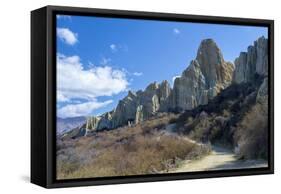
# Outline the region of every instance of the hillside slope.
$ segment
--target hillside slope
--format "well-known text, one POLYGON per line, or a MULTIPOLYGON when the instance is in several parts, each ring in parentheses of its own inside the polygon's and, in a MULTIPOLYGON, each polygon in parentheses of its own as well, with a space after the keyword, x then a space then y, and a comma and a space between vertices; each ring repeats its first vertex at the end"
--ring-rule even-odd
POLYGON ((209 170, 221 168, 244 168, 265 166, 268 158, 268 84, 267 71, 268 67, 267 52, 267 39, 261 37, 235 60, 235 69, 231 63, 225 62, 219 49, 212 39, 203 40, 198 50, 197 56, 183 72, 181 77, 176 79, 172 89, 166 80, 160 84, 152 83, 143 91, 139 91, 135 93, 130 91, 126 97, 120 101, 117 107, 113 110, 97 117, 89 117, 83 125, 58 136, 57 143, 57 166, 58 178, 72 178, 162 173, 174 170, 209 170), (207 163, 218 160, 217 166, 207 163), (188 166, 179 167, 184 162, 188 166), (220 151, 222 148, 229 151, 220 151))

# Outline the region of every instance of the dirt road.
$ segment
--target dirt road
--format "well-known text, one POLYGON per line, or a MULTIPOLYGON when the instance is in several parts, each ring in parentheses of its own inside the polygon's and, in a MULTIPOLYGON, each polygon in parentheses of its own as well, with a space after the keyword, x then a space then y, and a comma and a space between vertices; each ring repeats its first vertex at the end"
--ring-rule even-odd
POLYGON ((233 169, 250 168, 267 167, 267 162, 263 160, 239 160, 236 158, 234 153, 230 150, 215 146, 212 147, 212 152, 208 155, 200 159, 191 161, 192 160, 186 160, 181 163, 179 167, 169 172, 181 172, 200 171, 216 170, 229 169, 233 169))

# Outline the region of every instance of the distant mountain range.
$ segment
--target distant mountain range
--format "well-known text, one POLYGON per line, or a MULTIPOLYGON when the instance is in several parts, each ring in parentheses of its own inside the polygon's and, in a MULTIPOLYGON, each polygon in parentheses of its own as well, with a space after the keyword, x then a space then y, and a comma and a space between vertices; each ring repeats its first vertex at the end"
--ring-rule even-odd
POLYGON ((68 132, 68 131, 73 129, 77 127, 81 127, 86 121, 86 117, 77 117, 63 118, 57 117, 57 135, 58 135, 68 132))

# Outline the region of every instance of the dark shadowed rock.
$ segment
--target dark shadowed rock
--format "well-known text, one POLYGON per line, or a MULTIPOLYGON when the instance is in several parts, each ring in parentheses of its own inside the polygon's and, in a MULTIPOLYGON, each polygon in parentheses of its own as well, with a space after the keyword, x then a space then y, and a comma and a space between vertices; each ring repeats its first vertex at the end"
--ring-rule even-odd
POLYGON ((268 78, 266 77, 263 81, 261 85, 258 90, 257 96, 257 100, 256 98, 257 102, 269 101, 268 100, 268 78))

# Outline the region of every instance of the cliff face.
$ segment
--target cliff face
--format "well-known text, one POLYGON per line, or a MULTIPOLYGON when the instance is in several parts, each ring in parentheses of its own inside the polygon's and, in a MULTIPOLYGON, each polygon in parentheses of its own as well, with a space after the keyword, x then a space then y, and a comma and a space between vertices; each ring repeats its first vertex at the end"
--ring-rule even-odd
POLYGON ((233 78, 233 82, 236 83, 248 82, 252 80, 256 73, 263 76, 267 76, 268 72, 268 41, 266 38, 262 37, 256 41, 255 40, 254 45, 249 46, 247 50, 247 52, 241 52, 238 58, 237 57, 234 63, 235 63, 235 69, 233 78))
POLYGON ((178 110, 189 110, 194 108, 199 105, 203 104, 207 104, 209 100, 216 96, 221 90, 225 88, 231 84, 234 67, 230 62, 225 62, 222 54, 220 50, 216 44, 212 39, 207 39, 202 41, 198 50, 196 59, 192 61, 187 69, 183 72, 181 76, 175 80, 171 100, 171 108, 178 110))
POLYGON ((267 109, 268 103, 268 41, 269 40, 264 37, 260 37, 259 39, 254 42, 254 44, 248 47, 247 52, 241 52, 239 57, 235 60, 235 69, 233 79, 233 83, 239 84, 242 83, 252 82, 255 80, 255 76, 263 77, 263 81, 258 90, 257 93, 256 101, 263 106, 264 106, 264 109, 267 109))
POLYGON ((232 79, 232 75, 234 67, 233 66, 230 62, 225 62, 225 61, 221 52, 216 43, 211 39, 207 39, 202 41, 200 46, 198 50, 196 60, 197 60, 199 64, 206 81, 206 88, 212 88, 217 86, 218 85, 222 85, 223 87, 227 86, 231 83, 232 79))
POLYGON ((119 102, 117 106, 113 111, 109 112, 97 117, 89 117, 87 120, 87 131, 90 132, 96 130, 108 129, 115 128, 120 126, 127 125, 136 124, 151 117, 161 110, 162 111, 167 111, 168 107, 167 100, 171 92, 171 88, 168 82, 166 80, 159 84, 155 82, 148 85, 144 91, 137 91, 136 93, 129 91, 127 96, 121 100, 119 102))
POLYGON ((195 60, 193 61, 192 61, 189 67, 182 73, 181 77, 175 79, 174 84, 173 90, 170 99, 170 107, 175 110, 178 110, 191 109, 199 104, 204 104, 208 102, 208 91, 204 88, 206 88, 206 81, 204 76, 197 61, 195 60))
MULTIPOLYGON (((195 59, 191 61, 189 66, 182 72, 181 76, 175 79, 173 89, 166 80, 159 84, 155 82, 148 85, 144 91, 139 90, 136 93, 129 91, 127 96, 120 101, 115 109, 100 116, 94 117, 88 117, 86 125, 86 134, 98 130, 107 129, 111 129, 126 125, 137 124, 155 115, 160 112, 179 111, 195 109, 198 105, 204 105, 219 94, 223 90, 233 83, 249 82, 254 79, 256 73, 266 78, 268 69, 267 39, 262 37, 255 41, 253 46, 249 46, 247 52, 241 52, 239 57, 235 61, 235 66, 231 63, 225 61, 220 49, 212 39, 203 40, 200 45, 195 59)), ((259 90, 258 99, 267 98, 267 79, 264 79, 264 83, 259 90)))

